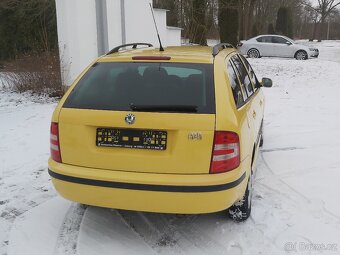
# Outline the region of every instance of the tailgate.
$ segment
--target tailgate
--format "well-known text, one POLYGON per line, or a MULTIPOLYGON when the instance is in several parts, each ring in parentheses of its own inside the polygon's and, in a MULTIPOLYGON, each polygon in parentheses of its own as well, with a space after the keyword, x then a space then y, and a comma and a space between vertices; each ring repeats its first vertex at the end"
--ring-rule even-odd
POLYGON ((146 112, 135 112, 131 113, 135 116, 135 123, 131 125, 126 123, 125 118, 131 112, 123 111, 91 110, 82 109, 62 108, 59 117, 59 134, 61 153, 63 163, 73 165, 93 168, 126 171, 158 173, 197 174, 209 173, 214 134, 215 122, 215 114, 168 113, 146 112), (99 130, 116 130, 128 132, 124 134, 135 134, 141 131, 162 131, 162 134, 166 134, 162 141, 164 146, 161 149, 153 147, 146 148, 99 146, 97 137, 99 130))

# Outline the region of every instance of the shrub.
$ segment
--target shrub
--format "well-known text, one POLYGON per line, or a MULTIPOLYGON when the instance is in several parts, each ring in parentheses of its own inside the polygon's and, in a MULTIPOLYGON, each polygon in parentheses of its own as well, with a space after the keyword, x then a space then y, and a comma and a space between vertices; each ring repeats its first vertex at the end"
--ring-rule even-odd
POLYGON ((60 64, 59 57, 57 52, 45 52, 43 53, 26 55, 3 65, 3 85, 9 89, 14 91, 21 92, 30 91, 37 94, 47 94, 52 97, 58 97, 62 96, 63 92, 60 69, 60 64))

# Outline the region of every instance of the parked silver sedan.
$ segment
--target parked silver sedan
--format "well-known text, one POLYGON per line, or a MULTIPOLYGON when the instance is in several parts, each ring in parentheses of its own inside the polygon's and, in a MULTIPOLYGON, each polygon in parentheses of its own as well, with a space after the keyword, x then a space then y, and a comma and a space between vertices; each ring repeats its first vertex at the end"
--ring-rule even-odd
POLYGON ((319 53, 318 49, 309 47, 295 42, 291 39, 287 37, 278 35, 261 35, 250 39, 246 41, 242 41, 238 44, 238 48, 242 55, 247 55, 251 58, 270 57, 278 57, 295 58, 298 60, 305 60, 309 58, 318 57, 319 53))

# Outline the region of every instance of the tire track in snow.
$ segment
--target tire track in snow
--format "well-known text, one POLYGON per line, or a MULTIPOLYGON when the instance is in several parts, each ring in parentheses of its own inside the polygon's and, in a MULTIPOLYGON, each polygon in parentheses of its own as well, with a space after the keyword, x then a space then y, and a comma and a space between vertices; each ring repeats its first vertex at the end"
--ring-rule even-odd
MULTIPOLYGON (((269 165, 263 156, 262 152, 261 154, 260 152, 261 158, 265 166, 270 172, 275 179, 283 184, 306 201, 306 202, 311 203, 311 200, 303 194, 300 192, 296 190, 284 181, 280 176, 281 175, 276 174, 273 170, 269 165)), ((270 188, 274 191, 276 189, 270 188)), ((281 195, 281 192, 277 191, 275 192, 279 192, 281 195)))
MULTIPOLYGON (((55 196, 54 192, 50 189, 50 185, 46 183, 46 176, 42 174, 45 172, 45 168, 41 167, 37 167, 22 180, 26 180, 20 185, 12 181, 14 173, 20 170, 19 166, 10 171, 3 172, 3 174, 0 178, 0 188, 3 192, 0 200, 0 219, 1 231, 4 232, 0 234, 0 254, 5 254, 10 243, 9 234, 16 219, 20 216, 51 199, 55 196)), ((24 164, 20 167, 24 168, 24 164)))
MULTIPOLYGON (((226 248, 224 245, 215 240, 210 235, 206 234, 206 230, 196 223, 197 221, 201 222, 202 218, 198 215, 178 215, 168 214, 146 213, 117 210, 117 212, 132 231, 138 234, 146 244, 158 253, 165 254, 208 254, 214 251, 214 254, 225 254, 226 248)), ((212 222, 209 215, 205 217, 209 217, 208 221, 212 222)))
MULTIPOLYGON (((275 179, 283 184, 293 192, 301 198, 307 202, 309 208, 313 205, 313 201, 311 200, 303 194, 295 189, 287 183, 282 179, 283 177, 284 179, 285 175, 279 175, 275 173, 264 158, 262 153, 260 153, 262 161, 267 169, 272 175, 275 179)), ((334 219, 336 224, 335 224, 338 229, 340 229, 340 217, 338 216, 326 209, 324 201, 323 200, 321 201, 322 205, 317 207, 322 214, 329 219, 331 219, 334 223, 334 219)), ((276 189, 265 184, 260 182, 257 182, 261 185, 281 195, 283 194, 283 193, 276 189)), ((288 194, 284 194, 286 195, 288 196, 288 194)))
POLYGON ((77 244, 79 231, 81 223, 87 207, 86 205, 78 204, 74 203, 70 208, 65 216, 64 221, 59 231, 58 239, 57 240, 55 250, 53 255, 72 255, 77 253, 77 244))
POLYGON ((175 250, 179 253, 182 253, 180 248, 177 243, 177 241, 171 231, 167 231, 167 228, 169 228, 168 224, 163 224, 159 226, 155 223, 156 219, 152 219, 157 215, 153 213, 135 212, 130 211, 116 210, 117 213, 128 227, 133 231, 152 249, 157 253, 161 253, 162 249, 167 249, 175 250), (150 219, 147 214, 153 215, 150 219))
POLYGON ((283 151, 287 151, 302 150, 306 148, 303 147, 286 147, 282 148, 278 148, 266 149, 262 149, 261 152, 262 153, 274 152, 283 151))

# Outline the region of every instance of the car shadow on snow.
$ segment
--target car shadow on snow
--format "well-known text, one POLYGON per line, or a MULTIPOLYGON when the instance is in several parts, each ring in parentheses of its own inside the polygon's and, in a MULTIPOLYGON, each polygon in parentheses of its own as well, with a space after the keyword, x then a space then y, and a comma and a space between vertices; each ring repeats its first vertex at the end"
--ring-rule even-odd
POLYGON ((226 211, 217 213, 194 215, 168 214, 140 212, 102 208, 89 206, 86 210, 79 229, 78 244, 77 250, 78 254, 96 254, 97 251, 119 250, 123 253, 128 254, 225 254, 242 254, 243 239, 242 230, 240 233, 240 228, 252 228, 253 224, 251 218, 246 223, 235 223, 227 217, 226 211))

